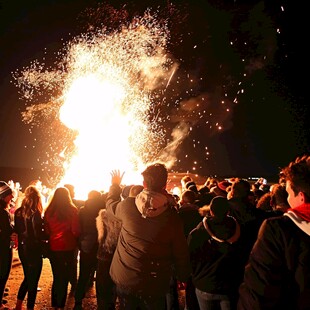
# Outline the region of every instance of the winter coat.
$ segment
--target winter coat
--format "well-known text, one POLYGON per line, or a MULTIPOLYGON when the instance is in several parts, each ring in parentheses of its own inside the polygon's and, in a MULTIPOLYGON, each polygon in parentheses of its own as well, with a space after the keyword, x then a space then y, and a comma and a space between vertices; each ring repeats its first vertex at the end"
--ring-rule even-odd
POLYGON ((103 261, 111 261, 117 244, 119 235, 121 228, 121 221, 117 220, 114 215, 110 213, 105 209, 104 209, 99 212, 98 218, 97 216, 96 221, 96 226, 98 234, 98 243, 99 243, 98 247, 97 258, 103 261))
POLYGON ((98 247, 98 235, 96 225, 96 218, 98 215, 100 210, 105 207, 104 201, 100 198, 90 199, 86 200, 84 206, 80 208, 79 213, 79 218, 81 233, 79 237, 79 249, 84 252, 87 253, 91 252, 91 250, 98 247))
POLYGON ((80 228, 78 214, 78 209, 74 207, 71 207, 71 213, 70 217, 66 220, 60 221, 55 216, 51 216, 47 213, 45 213, 44 220, 44 225, 47 232, 49 236, 49 241, 50 247, 52 251, 71 251, 77 248, 78 244, 78 238, 80 234, 80 228))
POLYGON ((169 284, 174 268, 177 276, 180 281, 187 281, 190 275, 189 253, 183 229, 182 223, 172 202, 175 202, 171 195, 164 193, 151 192, 144 189, 135 199, 127 198, 120 202, 120 195, 121 191, 120 187, 116 185, 112 185, 107 198, 107 211, 112 213, 123 222, 118 242, 111 265, 110 274, 115 284, 128 292, 146 296, 161 296, 169 291, 169 284))
POLYGON ((201 222, 203 218, 200 214, 199 212, 199 208, 196 204, 184 203, 186 204, 182 204, 178 210, 178 213, 181 219, 183 224, 185 237, 187 238, 191 230, 192 230, 201 222))
POLYGON ((190 257, 192 268, 192 282, 196 288, 207 293, 229 295, 236 294, 241 278, 242 280, 243 271, 239 256, 240 246, 238 242, 240 235, 240 226, 234 218, 227 216, 224 221, 218 222, 210 216, 203 219, 195 229, 191 231, 187 239, 190 253, 190 257))
POLYGON ((14 218, 15 226, 15 230, 18 235, 18 245, 24 245, 25 249, 26 247, 28 252, 41 250, 42 245, 42 241, 45 237, 43 230, 43 220, 41 215, 39 211, 34 212, 30 217, 25 219, 22 213, 24 207, 19 207, 15 212, 14 218))
POLYGON ((256 309, 273 310, 291 309, 295 310, 300 309, 310 309, 310 274, 309 270, 310 262, 310 223, 303 221, 296 216, 285 214, 285 216, 270 218, 265 220, 260 229, 257 240, 253 248, 249 259, 249 263, 246 267, 245 271, 244 280, 239 289, 239 295, 238 310, 256 309))
POLYGON ((234 197, 228 200, 231 207, 229 213, 233 217, 237 220, 240 225, 241 229, 241 236, 240 240, 243 244, 241 258, 245 266, 248 261, 249 254, 257 238, 258 232, 262 222, 265 218, 263 217, 265 213, 263 210, 258 209, 245 199, 234 197))
POLYGON ((1 206, 0 209, 0 252, 2 248, 3 249, 7 249, 10 248, 10 243, 11 239, 10 237, 13 232, 14 229, 12 223, 11 225, 11 220, 9 212, 1 206))

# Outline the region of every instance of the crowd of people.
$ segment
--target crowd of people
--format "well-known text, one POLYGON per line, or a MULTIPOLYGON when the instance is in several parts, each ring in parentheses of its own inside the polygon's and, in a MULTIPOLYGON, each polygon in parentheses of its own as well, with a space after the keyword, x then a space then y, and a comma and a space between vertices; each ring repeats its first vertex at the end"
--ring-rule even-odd
POLYGON ((98 310, 161 309, 166 310, 181 309, 178 295, 181 288, 185 291, 185 310, 193 310, 310 309, 309 273, 310 257, 310 156, 305 155, 297 158, 280 171, 278 182, 269 186, 263 178, 254 183, 238 177, 229 179, 208 178, 203 185, 198 185, 188 174, 181 179, 179 196, 168 188, 168 170, 163 163, 150 164, 142 173, 143 184, 122 185, 124 171, 111 170, 111 187, 106 193, 95 190, 90 191, 85 201, 75 199, 74 185, 68 184, 56 188, 47 199, 39 180, 35 180, 22 192, 18 186, 20 201, 16 203, 16 187, 12 181, 0 183, 0 310, 9 309, 6 305, 6 285, 12 265, 12 250, 17 247, 24 274, 17 296, 15 310, 21 310, 25 302, 28 310, 35 309, 37 291, 44 257, 50 260, 53 278, 51 296, 51 305, 54 310, 65 309, 70 284, 70 293, 75 299, 74 310, 83 309, 83 300, 89 287, 95 285, 98 310))

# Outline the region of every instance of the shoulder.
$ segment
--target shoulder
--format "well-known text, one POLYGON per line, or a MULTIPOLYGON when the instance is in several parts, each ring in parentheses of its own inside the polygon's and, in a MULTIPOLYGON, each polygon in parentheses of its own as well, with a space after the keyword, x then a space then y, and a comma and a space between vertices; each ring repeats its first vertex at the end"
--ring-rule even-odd
POLYGON ((75 216, 76 215, 78 215, 79 211, 77 207, 73 205, 71 205, 70 208, 71 213, 75 216))
POLYGON ((83 214, 85 211, 85 206, 81 207, 79 210, 78 208, 78 213, 81 214, 83 214))
POLYGON ((98 213, 98 217, 97 215, 98 218, 102 218, 106 216, 107 210, 105 209, 100 209, 98 213))
POLYGON ((20 206, 19 208, 15 210, 14 215, 14 217, 20 217, 22 214, 22 209, 20 206))
POLYGON ((284 248, 290 247, 294 244, 300 243, 300 236, 302 231, 286 216, 275 217, 269 218, 264 220, 259 230, 259 231, 256 243, 256 248, 260 248, 264 251, 272 245, 274 250, 280 250, 284 248))
POLYGON ((271 229, 284 230, 297 228, 296 226, 291 219, 286 216, 281 215, 279 216, 269 217, 263 221, 262 226, 263 229, 271 229))
POLYGON ((135 198, 133 197, 129 197, 125 198, 126 199, 120 201, 117 205, 118 208, 124 208, 124 209, 128 208, 132 208, 133 206, 136 207, 135 198))
POLYGON ((208 235, 208 234, 205 228, 204 227, 203 222, 201 222, 193 229, 192 229, 190 233, 189 234, 189 235, 194 236, 201 234, 205 234, 208 235))

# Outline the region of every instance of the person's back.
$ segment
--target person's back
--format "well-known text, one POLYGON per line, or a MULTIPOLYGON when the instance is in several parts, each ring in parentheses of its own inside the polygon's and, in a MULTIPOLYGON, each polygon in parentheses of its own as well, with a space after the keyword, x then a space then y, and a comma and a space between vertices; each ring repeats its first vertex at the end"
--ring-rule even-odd
POLYGON ((12 264, 13 249, 10 245, 11 237, 14 230, 8 210, 7 210, 11 201, 13 198, 13 194, 12 190, 8 184, 4 181, 0 181, 0 309, 8 301, 3 299, 4 290, 9 276, 12 264))
POLYGON ((85 296, 86 290, 93 285, 93 281, 97 266, 98 237, 98 234, 96 224, 96 219, 99 213, 99 211, 105 207, 105 202, 102 197, 100 191, 93 190, 88 193, 88 198, 85 202, 84 206, 80 208, 79 213, 80 229, 81 231, 79 239, 80 261, 79 275, 75 295, 75 310, 82 309, 82 302, 85 296))
POLYGON ((33 309, 35 304, 37 294, 38 284, 42 269, 42 240, 44 239, 43 228, 43 221, 42 216, 43 208, 42 197, 38 189, 34 186, 28 186, 25 191, 25 195, 20 207, 15 211, 14 222, 15 230, 18 235, 18 254, 23 267, 24 277, 18 291, 15 309, 18 310, 22 310, 23 302, 27 294, 27 309, 33 309))
POLYGON ((286 190, 288 193, 288 201, 291 208, 282 216, 266 219, 261 226, 257 240, 251 252, 249 259, 249 263, 246 267, 245 272, 244 279, 239 289, 239 297, 238 310, 253 309, 310 309, 310 279, 309 275, 310 257, 310 232, 309 228, 310 216, 310 156, 305 156, 292 162, 285 168, 282 171, 286 178, 286 190))
POLYGON ((134 199, 128 199, 120 201, 121 190, 119 185, 122 178, 117 171, 112 172, 112 184, 107 199, 107 211, 115 214, 122 222, 122 226, 117 247, 112 262, 110 272, 112 278, 116 285, 120 303, 127 307, 132 306, 133 308, 144 303, 155 309, 163 309, 165 302, 165 296, 169 289, 169 283, 173 272, 172 267, 173 266, 180 281, 186 281, 190 274, 189 254, 181 220, 176 212, 174 198, 165 191, 168 173, 163 165, 159 164, 150 165, 142 174, 144 179, 144 190, 134 199))
POLYGON ((49 236, 49 242, 51 251, 50 256, 50 261, 53 274, 52 293, 51 295, 52 307, 57 308, 64 308, 66 304, 68 284, 72 275, 72 271, 75 267, 75 251, 77 247, 80 228, 78 217, 78 210, 73 203, 68 189, 64 187, 58 187, 55 191, 44 214, 44 224, 46 231, 49 236))
POLYGON ((182 193, 181 200, 179 203, 179 206, 178 213, 181 219, 183 224, 185 237, 187 238, 187 237, 191 230, 195 228, 199 223, 202 219, 202 217, 199 212, 199 206, 195 204, 196 198, 196 196, 194 192, 190 190, 187 190, 182 193))
POLYGON ((259 228, 264 218, 264 211, 258 209, 252 204, 248 198, 250 191, 251 187, 250 183, 246 180, 237 178, 233 184, 232 187, 229 200, 230 208, 229 214, 237 220, 240 225, 241 229, 241 235, 240 240, 243 244, 243 250, 241 254, 241 259, 246 263, 251 249, 253 245, 256 240, 259 228))
POLYGON ((232 309, 236 302, 239 280, 243 273, 242 265, 239 258, 239 254, 240 246, 238 242, 240 235, 240 227, 237 221, 233 217, 228 216, 229 208, 228 199, 218 196, 211 201, 210 208, 210 214, 203 218, 202 222, 193 230, 189 234, 188 240, 192 270, 192 281, 196 289, 196 293, 199 303, 201 309, 232 309))
POLYGON ((106 211, 106 209, 101 209, 96 220, 96 224, 98 235, 98 243, 97 259, 98 263, 96 273, 96 290, 97 308, 98 310, 115 309, 116 298, 115 285, 112 280, 109 272, 113 256, 118 240, 119 235, 121 228, 121 221, 116 219, 114 215, 106 211))
POLYGON ((81 232, 79 239, 80 246, 80 250, 82 250, 85 252, 89 252, 97 242, 98 236, 97 237, 96 219, 101 209, 105 208, 105 202, 101 195, 99 191, 91 191, 88 196, 88 198, 85 202, 84 206, 80 208, 79 213, 79 217, 81 232), (95 192, 98 195, 94 196, 95 192))

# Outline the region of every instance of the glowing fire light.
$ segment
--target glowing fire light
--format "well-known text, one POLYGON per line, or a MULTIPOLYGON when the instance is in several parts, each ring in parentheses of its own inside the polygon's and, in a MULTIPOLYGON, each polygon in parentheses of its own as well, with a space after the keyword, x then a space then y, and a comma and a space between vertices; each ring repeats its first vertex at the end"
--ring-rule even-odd
MULTIPOLYGON (((74 140, 75 152, 69 153, 66 145, 54 161, 61 160, 65 174, 59 179, 58 185, 69 183, 74 184, 77 198, 85 199, 90 190, 107 190, 110 184, 110 171, 115 168, 125 172, 124 184, 141 184, 140 173, 146 164, 155 160, 162 160, 169 166, 174 160, 173 153, 181 138, 176 135, 165 149, 164 131, 158 118, 154 123, 151 116, 154 100, 151 93, 159 84, 168 86, 177 66, 167 57, 166 46, 168 31, 163 25, 159 25, 151 15, 146 13, 144 17, 137 19, 129 26, 113 33, 105 33, 104 29, 94 34, 81 35, 68 44, 56 68, 44 70, 44 66, 36 61, 29 67, 15 75, 18 85, 22 90, 24 97, 30 101, 41 88, 44 94, 57 90, 58 96, 50 95, 49 103, 32 105, 23 113, 24 121, 33 122, 35 113, 49 114, 54 112, 61 122, 67 126, 69 131, 76 133, 74 140)), ((61 140, 61 135, 55 138, 61 140)))

